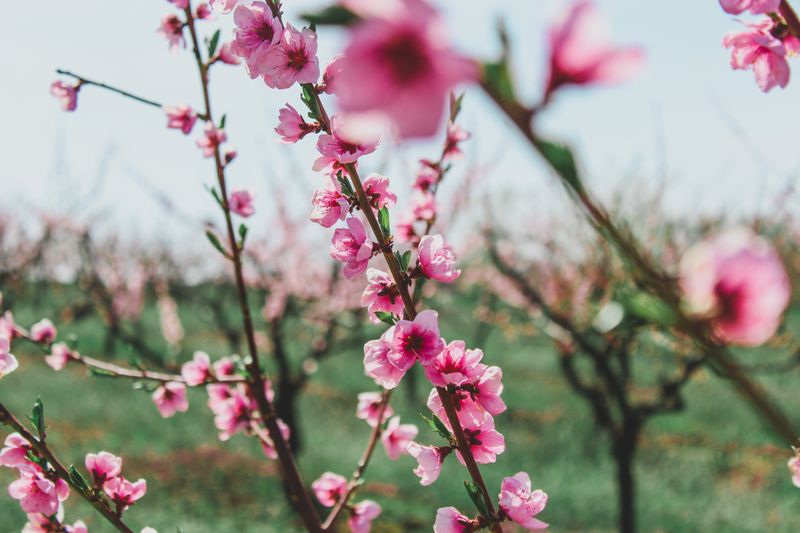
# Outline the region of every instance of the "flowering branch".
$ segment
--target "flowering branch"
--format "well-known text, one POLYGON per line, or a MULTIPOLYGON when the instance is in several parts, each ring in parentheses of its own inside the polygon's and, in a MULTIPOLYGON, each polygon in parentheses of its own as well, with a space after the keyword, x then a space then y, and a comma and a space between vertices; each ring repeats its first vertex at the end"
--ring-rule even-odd
POLYGON ((76 491, 112 525, 118 530, 124 533, 133 533, 133 530, 124 523, 118 511, 112 509, 104 498, 92 493, 91 489, 84 484, 77 482, 70 473, 55 456, 46 443, 43 436, 39 439, 29 432, 21 422, 8 410, 6 406, 0 403, 0 423, 14 429, 33 449, 37 456, 47 461, 57 477, 67 483, 76 491))

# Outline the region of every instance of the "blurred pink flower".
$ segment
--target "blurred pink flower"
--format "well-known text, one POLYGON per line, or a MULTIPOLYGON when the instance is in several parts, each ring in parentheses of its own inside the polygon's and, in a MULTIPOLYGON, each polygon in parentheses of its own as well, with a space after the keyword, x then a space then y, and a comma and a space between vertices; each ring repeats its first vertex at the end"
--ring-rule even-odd
POLYGON ((787 465, 792 475, 792 482, 794 486, 800 488, 800 457, 796 456, 789 460, 787 465))
POLYGON ((340 498, 344 495, 347 484, 347 479, 340 475, 330 472, 325 472, 316 480, 312 484, 312 489, 315 495, 322 505, 329 507, 334 506, 340 498))
POLYGON ((316 147, 322 156, 317 159, 314 164, 314 170, 320 171, 328 167, 334 162, 343 164, 354 163, 361 157, 374 152, 377 147, 377 141, 361 143, 348 140, 345 133, 343 123, 339 117, 335 116, 331 118, 331 134, 323 134, 319 136, 316 147))
POLYGON ((236 55, 234 53, 232 49, 232 42, 225 42, 220 46, 213 59, 215 61, 220 61, 223 63, 230 65, 238 65, 241 63, 241 59, 236 55))
POLYGON ((585 85, 601 83, 614 83, 624 81, 641 68, 644 60, 644 52, 638 48, 617 48, 608 41, 602 18, 591 0, 576 0, 562 18, 549 29, 549 71, 545 94, 546 101, 556 89, 568 84, 585 85))
POLYGON ((454 51, 447 40, 440 16, 432 7, 422 0, 406 0, 389 10, 366 13, 367 17, 352 29, 349 42, 337 67, 338 71, 332 83, 333 92, 339 97, 340 106, 345 113, 379 113, 391 122, 400 138, 432 136, 441 124, 449 91, 459 83, 474 81, 478 72, 475 64, 454 51))
POLYGON ((134 504, 146 494, 147 490, 147 485, 145 479, 140 479, 134 482, 131 482, 122 476, 118 476, 106 482, 103 487, 105 493, 119 509, 125 510, 134 504))
POLYGON ((416 442, 410 442, 407 447, 407 452, 418 461, 418 466, 413 471, 420 479, 420 484, 424 486, 430 485, 438 479, 441 469, 443 460, 443 456, 439 448, 432 446, 423 446, 416 442))
POLYGON ((20 478, 8 485, 8 493, 14 499, 19 500, 22 510, 28 513, 40 513, 47 516, 54 515, 58 510, 61 502, 65 501, 69 495, 69 487, 63 479, 49 480, 42 471, 37 469, 26 469, 20 471, 20 478))
POLYGON ((359 218, 350 217, 346 219, 347 228, 340 228, 336 229, 332 238, 332 245, 330 249, 330 254, 333 259, 346 263, 342 272, 345 279, 350 279, 365 271, 373 252, 373 243, 367 236, 363 224, 359 218))
POLYGON ((384 333, 380 339, 367 342, 364 347, 364 362, 365 374, 374 379, 377 384, 387 389, 395 388, 399 383, 406 371, 397 367, 389 360, 388 355, 391 348, 391 342, 394 332, 394 327, 391 327, 384 333))
POLYGON ((680 281, 688 311, 698 317, 710 319, 715 333, 722 341, 745 346, 758 346, 771 338, 780 324, 782 315, 789 302, 791 290, 788 278, 779 255, 766 240, 754 234, 748 229, 741 228, 723 232, 695 245, 684 255, 680 267, 680 281))
POLYGON ((429 191, 434 184, 439 180, 439 172, 435 169, 427 165, 423 165, 420 169, 416 177, 413 187, 416 191, 423 193, 429 191))
POLYGON ((348 518, 348 523, 351 533, 370 533, 372 521, 380 515, 382 509, 376 502, 369 500, 364 500, 350 507, 350 515, 348 518))
POLYGON ((280 89, 286 89, 297 83, 315 83, 319 77, 320 71, 317 56, 317 35, 313 30, 309 29, 298 30, 289 24, 287 24, 278 43, 265 50, 257 52, 258 56, 255 60, 266 84, 270 87, 280 89))
POLYGON ((173 4, 176 8, 183 9, 187 8, 189 5, 189 0, 168 0, 168 2, 173 4))
POLYGON ((542 529, 547 528, 547 524, 534 517, 545 509, 548 498, 547 494, 540 490, 531 491, 531 482, 527 473, 520 472, 511 477, 505 477, 502 482, 499 498, 499 506, 508 516, 512 520, 524 528, 530 530, 542 529))
POLYGON ((158 28, 157 33, 161 33, 167 40, 169 45, 169 49, 173 51, 180 47, 186 47, 186 42, 183 33, 183 22, 176 14, 168 14, 162 18, 160 27, 158 28))
POLYGON ((66 84, 60 81, 56 81, 51 84, 50 91, 53 96, 59 99, 63 111, 74 111, 77 107, 78 86, 66 84))
POLYGON ((195 12, 194 16, 196 19, 205 20, 212 18, 212 13, 210 9, 208 3, 202 2, 195 7, 195 12))
POLYGON ((229 13, 237 4, 239 0, 209 0, 211 6, 214 11, 222 13, 229 13))
POLYGON ((341 62, 343 55, 338 54, 332 58, 326 66, 323 73, 322 91, 328 94, 333 94, 332 89, 334 81, 341 69, 341 62))
POLYGON ((152 398, 158 410, 162 417, 167 418, 171 417, 178 412, 186 412, 189 406, 186 394, 186 385, 176 382, 168 382, 159 387, 153 394, 152 398))
POLYGON ((433 235, 426 235, 421 238, 418 250, 419 262, 420 271, 428 278, 443 282, 452 282, 460 276, 461 270, 455 268, 455 264, 456 260, 451 248, 445 245, 443 237, 438 234, 433 235))
POLYGON ((418 220, 431 221, 435 218, 437 211, 437 205, 433 194, 430 190, 423 192, 419 192, 413 195, 411 203, 411 210, 414 216, 418 220))
POLYGON ((368 176, 363 182, 363 189, 370 203, 374 208, 379 209, 389 204, 395 204, 397 201, 397 196, 388 189, 390 183, 388 178, 375 173, 368 176))
POLYGON ((466 533, 474 530, 471 519, 461 513, 454 507, 446 507, 438 509, 435 522, 433 528, 434 533, 466 533))
POLYGON ((456 123, 448 123, 446 141, 442 156, 444 160, 452 159, 462 155, 462 151, 459 144, 467 140, 471 137, 471 134, 464 130, 456 123))
POLYGON ((782 0, 719 0, 720 4, 724 11, 731 14, 739 14, 747 10, 754 14, 764 14, 772 12, 777 12, 782 0))
POLYGON ((171 129, 178 129, 187 135, 191 132, 197 119, 196 113, 187 105, 180 105, 178 106, 172 106, 164 107, 164 110, 167 117, 167 127, 171 129))
POLYGON ((431 310, 424 310, 417 315, 413 321, 405 320, 398 321, 394 327, 394 334, 391 342, 392 347, 388 355, 390 361, 401 370, 406 371, 418 360, 424 365, 429 364, 441 351, 444 347, 444 342, 439 335, 438 318, 438 312, 431 310))
POLYGON ((65 525, 66 533, 88 533, 88 529, 86 525, 82 520, 78 520, 71 526, 65 525))
POLYGON ((14 371, 18 368, 18 362, 14 355, 9 352, 10 348, 10 341, 4 336, 0 336, 0 379, 14 371))
POLYGON ((46 318, 41 320, 32 326, 30 332, 31 339, 38 343, 49 344, 56 338, 57 331, 53 323, 48 319, 46 318))
POLYGON ((758 23, 746 25, 746 30, 739 32, 733 32, 726 35, 723 40, 723 47, 731 49, 731 68, 738 70, 753 69, 757 84, 762 91, 767 92, 776 86, 783 88, 787 86, 790 76, 790 70, 787 57, 800 51, 800 41, 791 35, 786 36, 782 41, 771 33, 775 23, 768 18, 758 23))
POLYGON ((207 353, 200 351, 196 351, 193 355, 193 359, 183 364, 181 370, 181 374, 188 386, 198 386, 213 378, 211 367, 210 359, 207 353))
POLYGON ((31 445, 18 433, 11 433, 5 439, 4 446, 0 451, 0 465, 11 468, 19 468, 24 467, 30 463, 27 457, 28 451, 32 449, 31 445))
POLYGON ((224 142, 227 140, 227 135, 223 129, 219 129, 210 123, 207 123, 204 130, 204 135, 196 141, 197 146, 201 149, 203 156, 207 158, 214 157, 215 150, 224 142))
POLYGON ((381 442, 390 460, 397 460, 402 454, 407 453, 407 447, 418 434, 418 428, 412 424, 400 424, 400 417, 396 416, 391 418, 381 435, 381 442))
MULTIPOLYGON (((263 439, 259 439, 264 455, 273 460, 278 458, 277 452, 275 448, 274 443, 269 435, 265 435, 263 439)), ((288 441, 290 437, 290 429, 288 425, 280 419, 277 419, 277 424, 284 441, 288 441)))
POLYGON ((233 18, 236 26, 234 30, 234 39, 231 44, 232 52, 245 59, 247 70, 251 78, 255 78, 265 73, 261 70, 260 59, 275 44, 281 40, 282 27, 278 18, 274 16, 269 6, 264 1, 255 1, 245 5, 238 5, 235 9, 233 18))
MULTIPOLYGON (((375 427, 379 423, 380 409, 382 397, 381 393, 377 392, 364 392, 358 394, 358 403, 356 411, 357 418, 365 420, 371 427, 375 427)), ((388 419, 394 412, 391 405, 386 405, 380 424, 388 419)))
POLYGON ((108 481, 115 478, 120 475, 122 466, 122 458, 116 456, 108 452, 102 451, 97 454, 87 454, 85 461, 85 467, 91 476, 95 486, 102 486, 108 481))
POLYGON ((231 192, 229 199, 229 202, 231 211, 240 216, 245 218, 249 217, 255 213, 253 202, 254 200, 254 194, 246 189, 240 189, 234 188, 231 192))
POLYGON ((295 143, 310 133, 317 131, 318 127, 317 125, 308 124, 294 107, 287 103, 279 112, 279 123, 275 130, 279 135, 284 143, 295 143))

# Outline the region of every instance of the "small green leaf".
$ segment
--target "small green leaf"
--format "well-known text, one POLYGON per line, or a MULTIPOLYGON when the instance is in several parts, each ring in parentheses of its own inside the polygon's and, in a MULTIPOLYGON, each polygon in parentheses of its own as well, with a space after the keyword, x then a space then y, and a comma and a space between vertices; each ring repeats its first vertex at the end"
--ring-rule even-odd
POLYGON ((215 200, 218 205, 222 208, 223 204, 220 196, 216 189, 216 187, 212 187, 206 186, 206 188, 215 200))
POLYGON ((240 250, 244 248, 244 245, 248 231, 248 227, 245 224, 241 223, 238 229, 238 233, 240 237, 239 248, 240 250))
POLYGON ((230 254, 224 249, 216 234, 210 230, 206 230, 206 235, 208 239, 215 248, 224 256, 229 259, 231 258, 230 254))
POLYGON ((341 184, 342 188, 342 193, 346 196, 353 197, 355 193, 348 179, 344 177, 340 170, 337 174, 337 181, 341 184))
POLYGON ((30 419, 34 425, 37 431, 40 440, 44 440, 46 433, 45 428, 45 424, 44 407, 41 398, 37 398, 37 399, 34 405, 30 419))
POLYGON ((213 57, 216 51, 219 41, 221 32, 218 28, 212 36, 208 45, 208 56, 209 58, 213 57))
POLYGON ((671 327, 677 320, 677 315, 669 306, 659 299, 645 292, 635 292, 635 293, 623 296, 619 298, 626 312, 631 315, 638 317, 648 322, 665 327, 671 327))
POLYGON ((225 114, 223 114, 220 120, 219 130, 220 129, 224 129, 226 124, 226 119, 227 115, 225 114))
POLYGON ((81 490, 87 490, 89 487, 85 479, 82 475, 76 468, 74 465, 70 465, 69 474, 71 481, 81 490))
POLYGON ((103 369, 89 366, 88 370, 91 375, 97 377, 116 377, 116 373, 103 369))
POLYGON ((489 517, 490 515, 487 510, 485 502, 478 488, 473 482, 469 481, 464 481, 464 485, 467 491, 469 496, 482 516, 489 517))
POLYGON ((390 219, 389 212, 387 206, 385 206, 379 210, 378 215, 378 219, 383 235, 387 236, 391 235, 390 219))
POLYGON ((387 312, 381 311, 377 311, 376 314, 377 318, 383 322, 391 326, 395 325, 396 320, 393 314, 387 312))
POLYGON ((580 178, 574 157, 570 149, 564 146, 540 139, 536 139, 534 143, 537 149, 559 176, 564 181, 577 192, 581 194, 584 192, 583 185, 580 178))
POLYGON ((346 26, 354 23, 360 20, 358 16, 350 10, 342 6, 334 5, 323 9, 314 13, 309 13, 301 15, 302 19, 313 25, 323 25, 346 26))
POLYGON ((412 255, 410 250, 408 250, 399 256, 399 263, 402 271, 406 271, 409 267, 411 256, 412 255))
POLYGON ((457 117, 461 110, 463 100, 465 93, 461 93, 460 95, 456 96, 454 92, 451 91, 450 96, 450 117, 449 119, 451 123, 455 122, 457 117))
POLYGON ((427 417, 420 413, 420 415, 426 422, 431 429, 432 430, 437 433, 445 439, 451 441, 453 437, 449 430, 439 418, 435 415, 431 413, 432 419, 427 417))
POLYGON ((316 90, 313 84, 301 84, 302 92, 301 99, 309 110, 309 116, 312 120, 321 121, 321 113, 316 96, 316 90))

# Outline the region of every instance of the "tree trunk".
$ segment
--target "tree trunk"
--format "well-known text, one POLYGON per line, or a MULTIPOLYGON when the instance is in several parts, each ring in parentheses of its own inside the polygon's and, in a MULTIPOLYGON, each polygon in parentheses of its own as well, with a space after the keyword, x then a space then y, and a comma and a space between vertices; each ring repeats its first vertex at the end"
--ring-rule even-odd
POLYGON ((634 460, 641 426, 637 420, 626 420, 621 431, 614 437, 613 452, 617 469, 618 499, 618 521, 620 533, 634 533, 636 529, 634 460))

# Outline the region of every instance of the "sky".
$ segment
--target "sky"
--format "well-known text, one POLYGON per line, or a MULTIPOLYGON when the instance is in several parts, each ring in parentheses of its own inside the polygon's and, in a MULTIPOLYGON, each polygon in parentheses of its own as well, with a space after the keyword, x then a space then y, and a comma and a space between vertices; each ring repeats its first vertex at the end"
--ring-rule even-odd
MULTIPOLYGON (((201 157, 193 139, 166 128, 162 112, 90 86, 80 91, 78 111, 64 114, 48 90, 60 67, 164 103, 201 105, 199 87, 190 50, 169 53, 165 40, 155 32, 161 17, 174 10, 166 0, 80 0, 72 2, 42 2, 34 10, 26 2, 8 2, 0 19, 0 38, 7 53, 0 55, 0 112, 5 124, 0 130, 0 212, 31 225, 39 213, 66 215, 139 240, 196 238, 197 228, 167 210, 155 197, 168 198, 184 219, 199 220, 215 216, 213 203, 203 186, 214 181, 212 165, 201 157)), ((614 42, 642 46, 648 55, 645 68, 629 82, 615 87, 565 90, 541 118, 541 131, 572 146, 593 190, 608 200, 615 191, 664 188, 663 202, 667 209, 680 215, 769 212, 788 185, 794 183, 800 163, 794 125, 800 123, 799 81, 765 95, 758 90, 751 72, 731 71, 721 37, 741 25, 721 10, 715 0, 674 0, 667 2, 632 0, 597 0, 608 19, 614 42)), ((226 112, 228 137, 240 156, 229 168, 230 183, 256 191, 258 213, 252 223, 254 231, 266 233, 277 201, 299 217, 308 212, 310 192, 323 181, 309 169, 316 153, 310 139, 295 146, 280 144, 274 131, 278 110, 286 101, 300 108, 299 90, 272 91, 259 80, 250 80, 242 68, 221 66, 212 70, 212 100, 217 113, 226 112)), ((512 222, 528 223, 565 213, 564 195, 541 162, 477 88, 467 88, 461 124, 474 135, 442 195, 457 192, 467 174, 472 176, 476 213, 489 209, 512 222)), ((496 22, 504 19, 511 33, 514 69, 520 94, 532 104, 540 96, 545 74, 545 28, 566 3, 558 0, 441 0, 438 4, 456 48, 474 57, 489 59, 497 54, 496 22)), ((442 136, 397 147, 390 142, 361 164, 389 176, 403 204, 418 158, 436 154, 442 136)), ((319 54, 323 64, 342 48, 347 35, 339 29, 322 29, 319 54)), ((285 0, 286 19, 301 25, 296 16, 326 2, 285 0)), ((230 36, 231 17, 220 16, 204 25, 208 35, 219 26, 230 36)))

